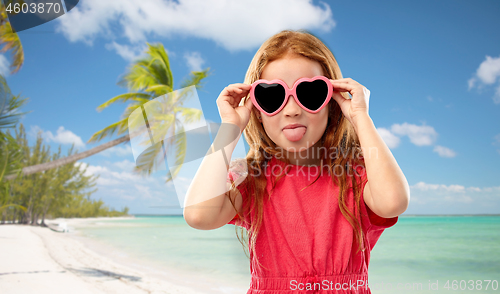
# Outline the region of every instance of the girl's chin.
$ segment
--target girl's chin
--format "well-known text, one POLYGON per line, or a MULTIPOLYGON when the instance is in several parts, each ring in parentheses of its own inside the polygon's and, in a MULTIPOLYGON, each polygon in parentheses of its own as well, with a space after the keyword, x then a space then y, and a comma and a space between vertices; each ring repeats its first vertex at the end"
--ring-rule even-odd
POLYGON ((283 145, 278 144, 278 147, 289 152, 299 152, 307 150, 312 147, 315 143, 316 142, 309 142, 301 140, 296 142, 291 142, 287 140, 283 140, 285 141, 283 145))

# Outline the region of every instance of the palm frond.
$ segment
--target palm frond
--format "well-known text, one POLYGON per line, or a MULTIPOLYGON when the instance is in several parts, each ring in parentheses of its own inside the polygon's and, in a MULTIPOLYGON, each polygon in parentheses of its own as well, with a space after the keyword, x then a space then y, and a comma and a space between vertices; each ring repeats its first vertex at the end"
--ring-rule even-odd
POLYGON ((134 169, 135 172, 144 175, 149 175, 153 173, 160 170, 166 170, 166 162, 163 150, 163 143, 160 141, 150 146, 140 154, 136 161, 136 165, 134 169))
POLYGON ((156 78, 152 75, 150 71, 148 66, 150 58, 146 57, 135 62, 130 66, 126 74, 122 76, 118 84, 121 85, 125 85, 129 90, 134 91, 141 91, 145 89, 150 86, 157 84, 156 78))
POLYGON ((174 90, 170 87, 166 85, 160 84, 162 85, 154 85, 149 87, 144 90, 149 93, 153 93, 155 97, 157 97, 168 93, 173 91, 174 90))
POLYGON ((1 134, 0 143, 0 183, 4 176, 17 173, 20 171, 21 167, 22 153, 20 147, 15 138, 10 135, 10 133, 5 134, 1 134))
POLYGON ((173 123, 175 122, 175 118, 174 114, 166 114, 161 116, 156 116, 152 119, 148 116, 148 120, 150 127, 154 142, 158 142, 166 138, 169 133, 170 130, 172 130, 173 123))
POLYGON ((104 137, 111 136, 112 136, 116 131, 118 136, 119 135, 125 133, 128 129, 128 117, 117 122, 112 124, 97 132, 93 134, 87 143, 92 143, 97 142, 103 139, 104 137))
POLYGON ((139 104, 143 104, 151 100, 151 95, 143 93, 124 93, 126 94, 121 94, 110 99, 97 107, 97 111, 101 111, 105 108, 117 102, 121 102, 136 101, 141 103, 139 104))
POLYGON ((205 70, 201 71, 195 71, 191 72, 189 77, 187 78, 182 82, 180 87, 183 88, 191 86, 195 86, 198 90, 199 89, 203 86, 202 80, 206 78, 211 75, 210 68, 206 68, 205 70))
POLYGON ((155 74, 158 79, 158 84, 163 84, 173 89, 174 80, 173 82, 173 77, 170 66, 168 55, 162 43, 152 44, 148 44, 148 53, 151 57, 150 61, 149 66, 155 74))
POLYGON ((8 205, 4 205, 0 207, 0 211, 9 207, 13 207, 18 208, 24 211, 28 210, 27 209, 26 207, 16 204, 6 204, 8 205))
POLYGON ((3 45, 3 47, 0 51, 1 52, 11 51, 12 60, 12 64, 10 66, 12 74, 17 72, 21 67, 24 62, 24 54, 23 47, 19 38, 18 34, 13 32, 9 21, 4 21, 0 26, 0 45, 3 45))
POLYGON ((12 95, 11 91, 4 77, 0 74, 0 128, 10 128, 14 126, 22 115, 26 114, 26 112, 19 112, 19 109, 27 103, 28 98, 23 98, 19 95, 16 96, 12 95))
POLYGON ((203 113, 204 112, 200 109, 192 108, 181 107, 177 107, 173 109, 175 113, 179 113, 180 115, 183 119, 185 123, 189 123, 196 122, 200 120, 203 113))
POLYGON ((123 119, 129 118, 132 113, 138 108, 142 105, 145 105, 141 103, 132 103, 128 105, 121 117, 123 119))
POLYGON ((166 183, 173 180, 177 175, 180 171, 183 165, 186 153, 186 147, 187 141, 183 126, 180 123, 179 127, 179 131, 175 138, 174 144, 176 152, 175 165, 176 166, 173 171, 171 169, 170 171, 167 175, 166 179, 166 183))

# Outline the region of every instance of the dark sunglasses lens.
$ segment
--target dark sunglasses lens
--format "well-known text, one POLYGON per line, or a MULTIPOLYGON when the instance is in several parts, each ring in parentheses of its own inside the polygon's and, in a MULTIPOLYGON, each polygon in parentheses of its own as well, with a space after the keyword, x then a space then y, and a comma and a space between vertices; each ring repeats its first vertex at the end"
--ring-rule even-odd
POLYGON ((254 92, 255 98, 257 102, 263 110, 269 113, 272 113, 279 109, 283 103, 285 96, 285 90, 281 84, 271 84, 259 83, 255 88, 254 92))
POLYGON ((327 98, 328 92, 328 86, 325 81, 321 80, 317 80, 310 82, 301 82, 297 87, 296 91, 298 99, 303 106, 313 111, 319 109, 323 104, 327 98))

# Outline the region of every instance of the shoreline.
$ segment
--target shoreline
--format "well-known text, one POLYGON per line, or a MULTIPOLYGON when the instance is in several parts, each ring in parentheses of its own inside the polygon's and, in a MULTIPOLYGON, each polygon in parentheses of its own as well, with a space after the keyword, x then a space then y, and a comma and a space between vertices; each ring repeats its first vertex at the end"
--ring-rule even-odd
MULTIPOLYGON (((170 281, 178 286, 190 288, 196 291, 208 294, 222 294, 245 293, 248 289, 246 284, 242 286, 231 282, 231 281, 220 277, 216 277, 209 273, 204 271, 190 272, 180 268, 162 263, 160 264, 147 258, 139 257, 127 250, 109 244, 98 238, 90 237, 82 232, 91 227, 104 227, 111 226, 116 228, 124 226, 136 226, 136 224, 116 224, 106 221, 113 220, 124 220, 135 219, 135 217, 104 217, 106 218, 72 219, 68 222, 69 228, 73 228, 68 236, 75 239, 80 242, 92 251, 102 256, 105 256, 116 263, 121 264, 139 271, 155 279, 170 281)), ((66 221, 69 219, 61 219, 66 221)))
MULTIPOLYGON (((500 216, 500 214, 486 214, 488 213, 480 214, 404 214, 404 213, 399 216, 401 217, 412 216, 500 216)), ((184 216, 181 214, 135 214, 132 216, 137 217, 137 216, 144 217, 155 217, 174 216, 180 216, 178 217, 184 216)))
MULTIPOLYGON (((46 220, 47 225, 66 221, 70 233, 60 233, 51 230, 47 227, 13 224, 0 225, 0 282, 2 286, 2 293, 29 293, 33 292, 45 294, 70 293, 171 293, 199 294, 216 293, 207 289, 207 285, 199 281, 188 280, 186 276, 176 273, 175 269, 165 272, 166 268, 159 269, 157 274, 147 265, 136 263, 137 259, 124 257, 115 258, 106 254, 106 250, 95 250, 100 247, 94 240, 81 236, 78 232, 78 226, 101 220, 135 219, 131 217, 124 217, 74 218, 46 220)), ((111 246, 107 251, 112 250, 111 246)))

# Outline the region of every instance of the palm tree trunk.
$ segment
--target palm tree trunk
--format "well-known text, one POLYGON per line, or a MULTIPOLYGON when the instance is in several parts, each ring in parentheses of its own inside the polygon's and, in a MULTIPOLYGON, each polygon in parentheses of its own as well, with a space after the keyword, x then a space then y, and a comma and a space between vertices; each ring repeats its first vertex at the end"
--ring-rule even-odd
MULTIPOLYGON (((103 151, 107 149, 115 146, 121 143, 130 141, 130 136, 128 134, 124 136, 103 144, 95 147, 89 150, 66 157, 58 159, 53 161, 31 166, 25 167, 22 170, 21 175, 27 175, 51 169, 59 167, 63 165, 75 162, 81 159, 86 158, 90 156, 103 151)), ((16 178, 16 175, 9 175, 4 178, 10 180, 16 178)))

